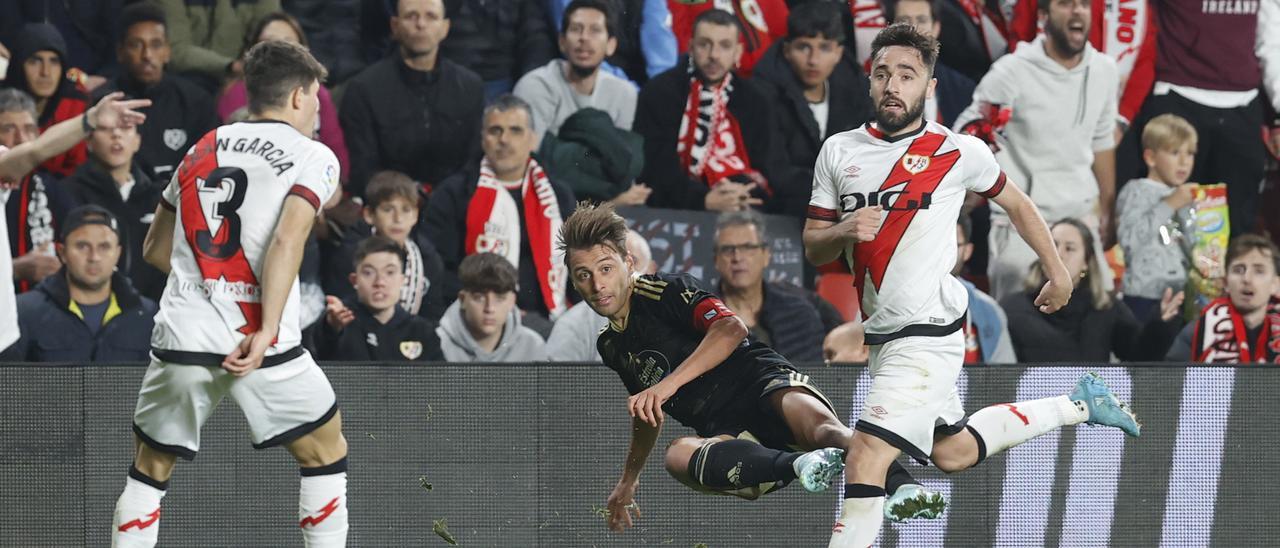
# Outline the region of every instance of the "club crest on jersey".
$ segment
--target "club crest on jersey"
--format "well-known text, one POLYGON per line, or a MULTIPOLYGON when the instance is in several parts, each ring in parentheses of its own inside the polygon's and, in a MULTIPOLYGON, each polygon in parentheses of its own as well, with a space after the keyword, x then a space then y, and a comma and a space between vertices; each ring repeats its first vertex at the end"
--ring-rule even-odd
POLYGON ((928 168, 930 163, 930 157, 928 156, 913 154, 905 154, 902 160, 902 164, 903 168, 912 174, 918 174, 928 168))
POLYGON ((399 343, 399 350, 404 357, 409 360, 414 360, 421 356, 423 351, 423 344, 418 341, 403 341, 399 343))
POLYGON ((163 133, 163 141, 166 146, 175 151, 180 150, 187 141, 187 134, 185 130, 178 128, 174 128, 172 129, 166 129, 163 133))

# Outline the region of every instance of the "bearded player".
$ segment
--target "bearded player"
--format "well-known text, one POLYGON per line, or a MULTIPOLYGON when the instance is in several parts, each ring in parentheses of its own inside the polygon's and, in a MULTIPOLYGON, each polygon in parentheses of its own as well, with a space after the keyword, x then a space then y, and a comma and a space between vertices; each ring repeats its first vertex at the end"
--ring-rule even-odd
POLYGON ((297 278, 304 245, 317 214, 337 189, 338 165, 334 153, 311 138, 319 105, 317 92, 327 71, 302 47, 282 41, 266 41, 249 50, 244 69, 251 120, 219 127, 205 135, 188 153, 165 191, 143 248, 146 260, 169 274, 152 338, 152 361, 144 377, 133 420, 136 456, 113 516, 112 545, 118 547, 150 547, 157 544, 161 503, 177 458, 193 459, 200 446, 200 428, 223 397, 229 395, 245 413, 255 449, 284 445, 300 465, 299 524, 307 547, 344 547, 347 533, 346 474, 347 448, 333 390, 324 374, 301 345, 297 278))
POLYGON ((1048 280, 1035 302, 1043 313, 1052 313, 1068 303, 1073 285, 1068 271, 1057 254, 1047 226, 1030 199, 1004 176, 986 144, 921 118, 925 100, 934 93, 933 69, 938 55, 938 42, 903 23, 882 30, 872 44, 871 96, 876 107, 876 124, 832 136, 825 142, 817 160, 804 240, 807 259, 819 265, 844 257, 852 270, 861 301, 872 382, 846 456, 845 500, 829 546, 866 548, 878 537, 885 494, 884 473, 900 452, 950 473, 973 467, 987 457, 1060 427, 1084 422, 1116 427, 1135 437, 1141 432, 1135 416, 1094 373, 1084 376, 1070 395, 987 407, 966 418, 955 383, 963 363, 967 292, 948 272, 956 255, 954 228, 967 190, 982 194, 1006 209, 1019 234, 1037 254, 1048 280))
MULTIPOLYGON (((695 490, 754 499, 798 479, 808 491, 823 491, 842 470, 843 452, 837 448, 847 446, 853 432, 839 421, 828 399, 780 355, 759 342, 748 341, 746 325, 715 296, 698 287, 692 277, 663 274, 642 275, 634 271, 633 258, 625 251, 626 223, 609 205, 595 206, 583 204, 562 225, 560 243, 575 288, 594 311, 610 320, 596 343, 604 363, 618 374, 631 395, 626 403, 632 419, 631 441, 622 475, 608 499, 609 528, 620 531, 630 526, 638 511, 633 501, 640 473, 668 414, 698 434, 675 439, 665 451, 666 470, 676 479, 695 490)), ((941 496, 923 489, 896 462, 881 481, 902 492, 903 517, 935 517, 927 508, 936 508, 941 496)))

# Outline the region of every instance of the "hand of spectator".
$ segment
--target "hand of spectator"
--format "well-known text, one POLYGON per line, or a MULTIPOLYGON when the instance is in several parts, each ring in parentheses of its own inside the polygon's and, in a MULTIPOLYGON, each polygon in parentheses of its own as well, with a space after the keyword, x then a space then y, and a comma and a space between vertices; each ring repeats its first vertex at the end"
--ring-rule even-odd
POLYGON ((325 319, 329 326, 335 331, 341 331, 355 319, 354 312, 344 305, 341 300, 334 296, 326 296, 326 306, 325 319))
POLYGON ((634 182, 629 189, 610 200, 610 202, 617 206, 631 206, 644 205, 653 190, 645 184, 638 182, 634 182))
POLYGON ((1073 284, 1068 281, 1056 281, 1050 278, 1034 301, 1035 306, 1044 314, 1051 314, 1057 311, 1063 307, 1069 302, 1073 288, 1073 284))
POLYGON ((884 212, 882 205, 860 208, 854 211, 853 215, 836 225, 844 237, 854 243, 868 242, 874 240, 880 228, 884 212))
POLYGON ((1172 288, 1166 288, 1162 297, 1160 307, 1161 313, 1160 317, 1162 321, 1167 322, 1173 319, 1179 315, 1185 296, 1184 292, 1180 291, 1174 295, 1172 288))
POLYGON ((1181 185, 1175 189, 1175 191, 1164 199, 1165 203, 1171 208, 1176 210, 1191 205, 1194 200, 1194 192, 1196 184, 1187 182, 1181 185))
POLYGON ((238 377, 243 377, 261 366, 266 350, 272 345, 278 334, 278 326, 271 330, 263 329, 246 336, 233 352, 225 357, 222 365, 223 369, 238 377))
POLYGON ((15 279, 38 282, 61 269, 61 262, 57 257, 40 250, 35 250, 13 260, 12 266, 15 279))
POLYGON ((124 96, 123 92, 118 91, 107 95, 85 113, 94 129, 111 129, 135 126, 143 123, 147 117, 141 113, 135 109, 151 106, 151 100, 145 99, 122 100, 124 96))
POLYGON ((740 211, 749 207, 761 205, 762 201, 751 196, 751 192, 756 188, 756 183, 740 183, 724 180, 713 186, 706 196, 704 203, 706 210, 721 212, 740 211))

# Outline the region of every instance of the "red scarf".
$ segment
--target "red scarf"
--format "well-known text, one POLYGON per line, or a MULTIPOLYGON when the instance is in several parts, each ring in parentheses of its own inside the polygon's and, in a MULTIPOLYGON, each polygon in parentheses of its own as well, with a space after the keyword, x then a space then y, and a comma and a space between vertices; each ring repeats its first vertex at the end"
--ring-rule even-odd
POLYGON ((505 257, 519 269, 521 237, 528 237, 543 299, 551 317, 555 318, 567 308, 565 293, 566 273, 561 254, 554 245, 554 239, 560 230, 562 218, 555 192, 543 170, 535 160, 529 158, 520 190, 523 204, 523 216, 508 189, 498 182, 487 158, 482 161, 476 190, 468 205, 466 220, 465 254, 470 255, 483 252, 491 252, 505 257))
POLYGON ((1259 335, 1256 341, 1248 341, 1246 328, 1242 317, 1226 296, 1213 301, 1202 310, 1193 334, 1192 355, 1195 362, 1228 364, 1245 363, 1267 363, 1280 364, 1280 299, 1272 297, 1267 306, 1267 313, 1259 335))
POLYGON ((690 90, 678 137, 677 152, 682 166, 689 176, 701 180, 710 187, 727 178, 752 171, 738 121, 728 110, 729 97, 732 92, 733 74, 729 73, 719 85, 707 89, 696 76, 691 76, 690 90))

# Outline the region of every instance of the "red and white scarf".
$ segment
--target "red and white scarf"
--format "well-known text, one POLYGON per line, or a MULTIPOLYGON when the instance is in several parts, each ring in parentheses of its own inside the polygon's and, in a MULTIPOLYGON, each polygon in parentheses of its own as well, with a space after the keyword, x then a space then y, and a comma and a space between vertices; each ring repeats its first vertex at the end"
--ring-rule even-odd
POLYGON ((1272 297, 1267 306, 1267 313, 1256 342, 1247 340, 1247 331, 1242 317, 1227 297, 1221 297, 1211 302, 1202 312, 1193 333, 1192 356, 1195 362, 1228 364, 1243 363, 1280 363, 1280 299, 1272 297))
POLYGON ((504 256, 519 269, 522 236, 528 236, 543 299, 553 319, 567 309, 565 292, 566 272, 561 253, 556 248, 553 241, 560 230, 562 218, 555 192, 545 173, 536 161, 529 158, 520 190, 523 202, 523 224, 520 210, 510 192, 496 177, 487 159, 482 160, 477 188, 467 208, 465 251, 466 255, 489 252, 504 256))
POLYGON ((750 161, 746 151, 739 124, 728 108, 729 97, 732 91, 733 74, 729 73, 719 85, 707 87, 695 76, 691 76, 690 90, 679 133, 677 152, 682 166, 690 177, 700 179, 710 186, 730 177, 751 171, 750 161))

